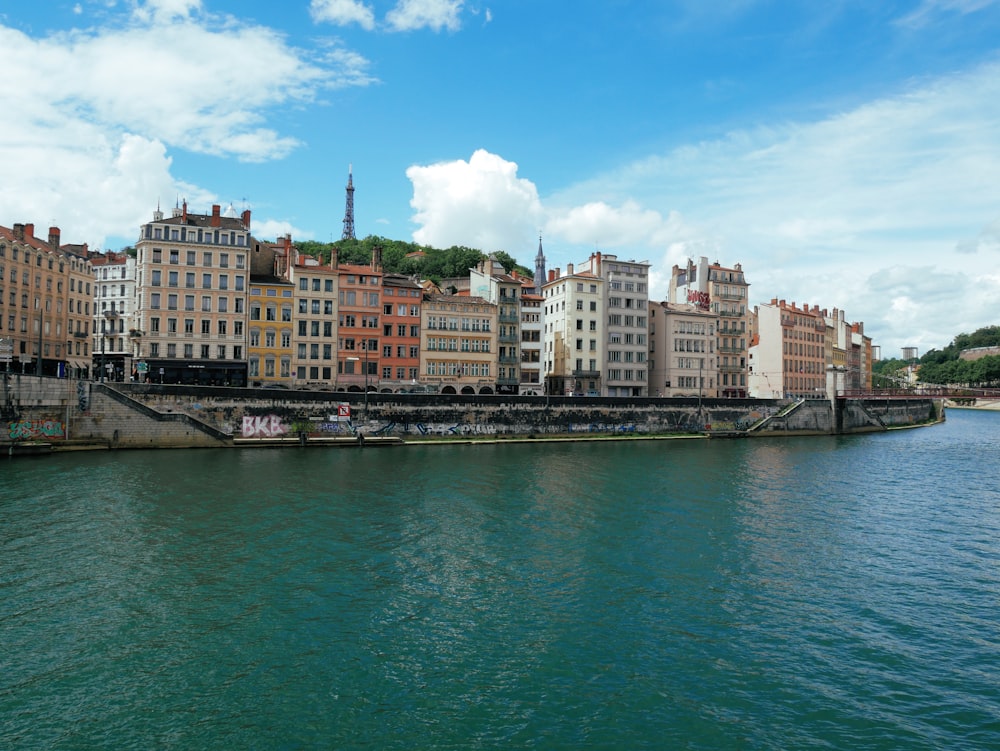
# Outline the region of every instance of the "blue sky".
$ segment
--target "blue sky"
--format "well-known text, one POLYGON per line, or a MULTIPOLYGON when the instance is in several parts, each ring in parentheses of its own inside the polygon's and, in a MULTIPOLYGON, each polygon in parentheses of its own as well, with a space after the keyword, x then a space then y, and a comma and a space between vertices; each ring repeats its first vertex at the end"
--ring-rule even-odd
POLYGON ((212 203, 252 209, 255 235, 329 241, 341 237, 348 164, 354 167, 356 231, 444 247, 456 244, 508 252, 530 267, 541 233, 550 268, 583 261, 595 250, 652 263, 652 296, 663 299, 672 266, 703 255, 729 266, 741 262, 751 284, 751 304, 777 298, 845 310, 892 357, 904 346, 943 347, 956 335, 1000 320, 1000 0, 917 0, 906 2, 740 0, 667 2, 503 0, 484 3, 455 0, 142 0, 25 1, 0 3, 0 90, 7 114, 0 121, 0 224, 59 225, 64 240, 113 250, 132 243, 158 203, 167 210, 184 197, 193 211, 208 212, 212 203))

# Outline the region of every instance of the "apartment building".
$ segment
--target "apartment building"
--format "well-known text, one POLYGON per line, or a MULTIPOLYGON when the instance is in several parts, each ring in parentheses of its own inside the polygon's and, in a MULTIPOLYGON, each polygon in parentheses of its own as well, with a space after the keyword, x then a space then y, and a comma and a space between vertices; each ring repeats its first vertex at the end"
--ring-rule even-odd
POLYGON ((710 310, 705 310, 695 305, 653 301, 649 305, 650 336, 649 353, 649 395, 659 397, 700 397, 709 398, 718 397, 718 376, 716 350, 716 332, 719 317, 710 310))
POLYGON ((497 335, 498 339, 496 389, 498 394, 518 394, 521 380, 520 369, 520 312, 523 290, 522 281, 506 272, 500 263, 491 257, 482 261, 476 268, 470 269, 469 288, 471 295, 481 297, 497 307, 498 323, 497 335))
POLYGON ((274 275, 259 275, 251 272, 248 299, 248 378, 250 386, 261 387, 278 384, 289 385, 293 384, 293 359, 295 351, 293 347, 293 337, 295 330, 294 312, 296 304, 295 287, 291 280, 274 275))
POLYGON ((572 264, 568 264, 565 275, 557 268, 549 271, 549 279, 542 288, 544 322, 542 347, 545 393, 559 395, 605 395, 603 366, 606 360, 605 333, 605 281, 591 272, 576 272, 572 264))
POLYGON ((292 285, 292 322, 290 366, 290 383, 294 388, 315 389, 334 389, 337 381, 336 358, 338 332, 336 312, 340 281, 335 254, 327 264, 321 259, 301 253, 291 243, 290 238, 286 237, 283 248, 275 254, 276 264, 276 277, 287 280, 292 285))
POLYGON ((751 397, 772 399, 781 398, 810 399, 825 398, 827 394, 827 334, 826 311, 816 306, 800 306, 773 297, 770 303, 756 306, 754 310, 755 322, 755 334, 749 353, 748 387, 751 397))
POLYGON ((423 289, 418 281, 410 277, 397 274, 384 274, 382 282, 382 324, 380 390, 399 393, 411 390, 418 385, 420 374, 421 311, 423 300, 423 289))
POLYGON ((93 272, 87 256, 87 246, 61 246, 59 227, 50 227, 46 240, 34 236, 34 223, 18 223, 9 228, 0 226, 0 339, 4 340, 4 352, 10 351, 10 363, 3 363, 10 370, 41 375, 82 377, 90 374, 90 334, 93 272))
POLYGON ((211 214, 189 213, 186 201, 167 217, 158 208, 150 222, 142 225, 136 248, 137 288, 137 321, 139 359, 152 382, 243 386, 247 385, 246 310, 249 270, 250 210, 237 214, 231 205, 223 216, 220 205, 213 205, 211 214))
POLYGON ((93 371, 98 378, 119 381, 138 379, 138 372, 134 370, 133 355, 139 339, 136 335, 137 328, 135 320, 136 280, 136 258, 125 253, 94 254, 90 260, 94 275, 94 308, 92 326, 94 334, 92 349, 94 354, 93 371))
POLYGON ((422 382, 435 386, 442 393, 491 394, 496 392, 498 307, 481 297, 432 293, 425 295, 422 308, 421 341, 422 382))
POLYGON ((747 397, 748 344, 750 335, 750 310, 747 303, 749 286, 740 263, 731 268, 715 263, 709 264, 708 259, 702 256, 697 264, 690 260, 685 268, 673 266, 668 295, 668 302, 692 304, 719 315, 716 346, 719 375, 719 396, 724 397, 747 397))
POLYGON ((380 382, 380 339, 382 332, 380 318, 382 311, 382 284, 383 274, 380 249, 376 247, 373 251, 370 265, 341 264, 337 268, 339 277, 338 306, 337 389, 353 391, 378 391, 380 382))
POLYGON ((585 262, 576 266, 579 273, 590 273, 604 281, 606 315, 604 331, 604 363, 603 396, 648 396, 648 282, 649 262, 621 261, 616 255, 596 252, 585 262))
POLYGON ((544 299, 541 294, 536 294, 533 281, 522 281, 523 287, 521 295, 520 352, 521 356, 519 393, 527 395, 539 395, 544 393, 544 383, 542 367, 542 339, 543 329, 542 312, 544 299))

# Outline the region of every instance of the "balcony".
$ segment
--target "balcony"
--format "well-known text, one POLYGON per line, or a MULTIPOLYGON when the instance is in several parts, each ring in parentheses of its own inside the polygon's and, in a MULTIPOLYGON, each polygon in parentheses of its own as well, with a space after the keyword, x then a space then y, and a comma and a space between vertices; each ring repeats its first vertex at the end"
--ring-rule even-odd
POLYGON ((723 292, 716 295, 718 298, 726 300, 742 300, 744 296, 738 293, 730 292, 723 292))
POLYGON ((515 332, 511 334, 505 334, 499 336, 499 341, 505 343, 518 343, 518 337, 515 332))
POLYGON ((505 355, 498 358, 500 364, 511 365, 515 365, 519 363, 519 358, 516 356, 507 356, 505 355))
POLYGON ((741 317, 745 314, 738 311, 720 310, 718 313, 719 316, 724 317, 741 317))
POLYGON ((596 379, 601 377, 601 372, 597 370, 572 370, 572 376, 576 378, 596 379))
POLYGON ((499 314, 499 323, 515 324, 519 322, 519 317, 515 314, 499 314))
POLYGON ((718 370, 724 372, 741 372, 745 371, 745 367, 738 364, 718 364, 718 370))

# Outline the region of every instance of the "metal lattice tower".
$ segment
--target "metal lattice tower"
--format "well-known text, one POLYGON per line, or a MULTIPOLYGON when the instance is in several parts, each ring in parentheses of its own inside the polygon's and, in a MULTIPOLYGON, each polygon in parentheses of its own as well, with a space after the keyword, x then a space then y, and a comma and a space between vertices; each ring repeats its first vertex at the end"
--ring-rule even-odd
POLYGON ((349 165, 349 173, 348 182, 346 188, 346 202, 345 215, 343 221, 343 229, 342 240, 356 239, 354 223, 354 191, 352 175, 352 165, 349 165))

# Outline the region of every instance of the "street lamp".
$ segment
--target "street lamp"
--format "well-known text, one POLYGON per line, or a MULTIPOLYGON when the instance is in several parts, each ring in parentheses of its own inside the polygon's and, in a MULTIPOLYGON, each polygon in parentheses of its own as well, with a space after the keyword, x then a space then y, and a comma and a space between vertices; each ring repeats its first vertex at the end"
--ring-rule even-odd
MULTIPOLYGON (((346 358, 346 361, 354 363, 360 362, 360 358, 356 356, 350 356, 346 358)), ((367 412, 367 390, 366 388, 365 397, 365 417, 367 412)), ((366 386, 367 388, 367 383, 366 386)))
POLYGON ((368 345, 367 339, 362 340, 362 347, 365 353, 364 366, 364 416, 367 420, 368 404, 368 394, 369 382, 368 378, 369 374, 368 345))

